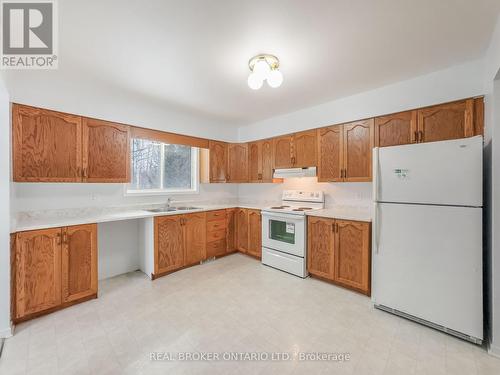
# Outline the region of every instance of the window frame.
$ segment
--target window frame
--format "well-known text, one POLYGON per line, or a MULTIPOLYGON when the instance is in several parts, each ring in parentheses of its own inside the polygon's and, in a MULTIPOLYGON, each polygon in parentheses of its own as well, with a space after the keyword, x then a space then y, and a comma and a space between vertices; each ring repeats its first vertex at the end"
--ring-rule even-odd
MULTIPOLYGON (((191 147, 191 189, 144 189, 138 190, 134 189, 130 189, 132 183, 124 183, 124 196, 151 196, 174 195, 182 195, 199 194, 200 176, 200 151, 198 147, 191 147)), ((163 181, 164 173, 165 172, 163 166, 160 169, 160 181, 163 181)), ((161 156, 162 166, 164 161, 164 147, 161 147, 161 156)), ((132 159, 130 163, 131 173, 131 177, 133 174, 133 164, 132 159)), ((163 145, 168 143, 162 142, 158 142, 163 145)), ((131 152, 131 159, 133 156, 131 152)))

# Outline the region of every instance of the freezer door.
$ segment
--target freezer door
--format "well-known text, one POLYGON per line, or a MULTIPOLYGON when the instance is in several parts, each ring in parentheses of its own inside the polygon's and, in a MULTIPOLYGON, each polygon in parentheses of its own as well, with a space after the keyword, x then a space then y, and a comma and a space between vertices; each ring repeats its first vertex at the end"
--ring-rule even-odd
POLYGON ((483 145, 482 136, 454 140, 378 148, 374 149, 373 166, 375 184, 374 189, 374 200, 381 202, 418 203, 427 204, 471 206, 477 207, 482 206, 482 167, 483 145))
POLYGON ((393 204, 383 204, 376 205, 373 237, 373 248, 372 297, 375 304, 383 305, 477 338, 483 339, 482 260, 482 209, 478 208, 393 204))

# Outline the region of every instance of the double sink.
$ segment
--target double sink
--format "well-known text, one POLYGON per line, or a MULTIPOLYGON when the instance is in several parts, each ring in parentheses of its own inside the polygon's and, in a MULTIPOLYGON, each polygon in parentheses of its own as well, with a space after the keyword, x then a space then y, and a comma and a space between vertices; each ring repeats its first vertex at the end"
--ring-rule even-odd
POLYGON ((172 212, 185 211, 197 210, 201 209, 200 207, 186 206, 181 206, 177 207, 163 207, 152 209, 146 210, 146 211, 154 213, 172 212))

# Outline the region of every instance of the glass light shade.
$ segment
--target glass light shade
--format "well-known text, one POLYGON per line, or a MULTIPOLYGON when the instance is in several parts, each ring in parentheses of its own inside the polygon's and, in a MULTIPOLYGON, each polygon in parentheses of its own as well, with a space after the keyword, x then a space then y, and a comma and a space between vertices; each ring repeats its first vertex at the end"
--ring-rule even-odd
POLYGON ((257 90, 261 88, 263 84, 263 79, 258 75, 253 72, 248 77, 247 82, 249 87, 254 90, 257 90))
POLYGON ((283 76, 281 72, 279 70, 275 69, 270 72, 269 73, 267 77, 267 81, 270 87, 275 88, 280 87, 283 81, 283 76))
POLYGON ((255 74, 261 78, 263 80, 267 78, 270 71, 271 70, 269 64, 264 60, 260 60, 255 63, 253 70, 253 74, 255 74))

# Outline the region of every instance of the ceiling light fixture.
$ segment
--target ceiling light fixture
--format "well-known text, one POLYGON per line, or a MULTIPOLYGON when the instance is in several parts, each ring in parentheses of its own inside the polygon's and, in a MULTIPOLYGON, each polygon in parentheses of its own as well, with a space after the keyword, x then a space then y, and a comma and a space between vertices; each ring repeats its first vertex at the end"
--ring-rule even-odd
POLYGON ((264 81, 267 80, 268 85, 273 88, 279 87, 283 81, 283 76, 279 69, 279 60, 276 56, 267 54, 261 54, 251 58, 248 63, 251 73, 248 78, 247 82, 249 87, 254 90, 259 90, 262 86, 264 81))

